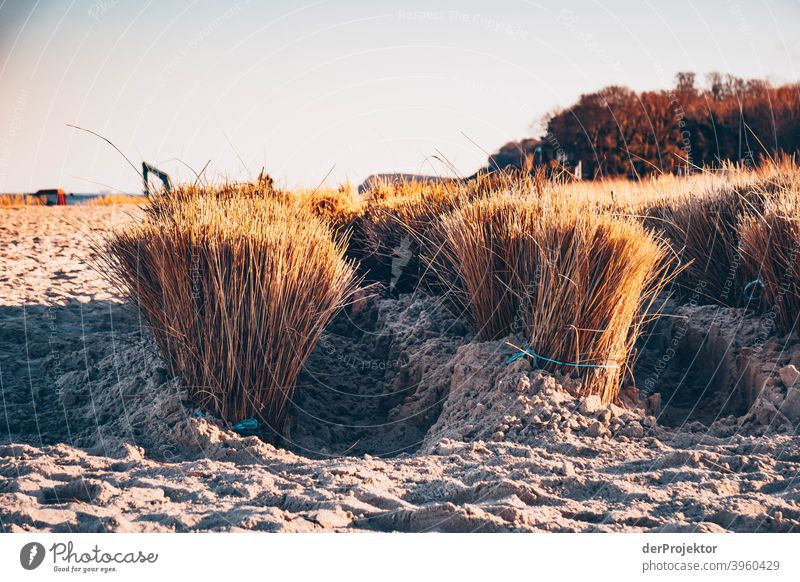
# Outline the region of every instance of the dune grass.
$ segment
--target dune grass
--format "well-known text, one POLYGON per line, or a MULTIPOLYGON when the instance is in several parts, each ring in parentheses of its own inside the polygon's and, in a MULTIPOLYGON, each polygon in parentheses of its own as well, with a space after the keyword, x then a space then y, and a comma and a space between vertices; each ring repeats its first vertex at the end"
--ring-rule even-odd
POLYGON ((405 293, 414 291, 422 284, 428 291, 437 292, 438 282, 435 277, 426 277, 426 269, 420 261, 421 251, 431 233, 431 227, 439 217, 472 201, 505 193, 521 196, 543 195, 552 191, 564 183, 560 177, 548 177, 542 172, 526 175, 516 173, 495 172, 479 175, 469 180, 461 181, 449 179, 438 182, 396 182, 380 184, 368 192, 358 217, 353 223, 356 234, 353 238, 354 254, 360 261, 368 279, 381 283, 393 293, 405 293))
POLYGON ((144 196, 140 196, 121 194, 116 194, 114 195, 105 195, 90 199, 85 202, 86 205, 91 206, 106 206, 124 204, 131 204, 142 205, 147 203, 147 198, 144 196))
POLYGON ((744 213, 761 205, 761 201, 726 185, 701 196, 669 201, 657 208, 650 214, 648 223, 658 227, 670 241, 686 267, 675 281, 680 298, 697 303, 717 303, 730 306, 739 306, 742 282, 741 261, 739 251, 739 221, 744 213))
POLYGON ((46 205, 46 201, 42 198, 25 194, 5 194, 0 196, 0 208, 13 208, 27 206, 41 206, 46 205))
POLYGON ((590 184, 543 176, 492 174, 467 181, 383 184, 361 198, 350 188, 285 191, 265 182, 209 186, 189 185, 148 200, 144 223, 115 234, 107 247, 110 277, 140 306, 161 351, 200 406, 234 422, 255 416, 280 432, 295 382, 320 334, 358 287, 356 269, 394 293, 414 291, 421 285, 430 293, 444 294, 446 304, 470 322, 478 339, 493 340, 520 333, 537 366, 580 375, 585 392, 613 402, 632 362, 634 342, 669 282, 677 280, 681 300, 740 305, 743 285, 756 278, 763 282, 762 304, 774 312, 779 331, 792 331, 800 308, 800 267, 794 247, 800 236, 796 220, 800 214, 799 173, 793 161, 750 173, 734 167, 685 179, 665 176, 636 184, 614 180, 590 184))
POLYGON ((744 261, 741 252, 742 221, 749 217, 759 217, 769 201, 800 180, 794 167, 783 163, 753 172, 734 170, 727 180, 697 192, 685 191, 653 199, 643 210, 645 224, 661 231, 670 241, 684 268, 676 279, 676 289, 681 300, 697 303, 708 303, 734 307, 743 306, 746 302, 741 289, 754 277, 748 263, 744 261))
POLYGON ((405 293, 413 291, 419 286, 421 274, 419 258, 420 240, 427 232, 430 224, 441 214, 457 206, 467 197, 459 187, 437 185, 429 187, 415 187, 396 193, 392 196, 367 201, 355 225, 355 234, 353 242, 357 256, 369 281, 381 283, 391 293, 405 293))
POLYGON ((748 298, 757 302, 762 310, 766 311, 774 325, 774 330, 781 335, 797 332, 800 315, 800 182, 796 182, 766 202, 762 213, 748 215, 741 223, 741 248, 749 279, 748 298))
POLYGON ((262 181, 232 182, 212 185, 187 184, 178 186, 169 192, 164 192, 150 198, 146 211, 153 217, 168 215, 178 211, 182 207, 199 199, 212 199, 221 201, 236 200, 249 200, 267 202, 277 202, 285 206, 318 218, 336 230, 344 233, 351 225, 356 216, 360 213, 361 203, 352 189, 346 185, 337 189, 324 188, 314 189, 283 190, 275 188, 271 182, 262 181))
POLYGON ((544 368, 580 373, 587 394, 598 394, 605 403, 615 400, 637 335, 650 302, 665 285, 668 249, 635 221, 598 214, 579 204, 566 204, 554 198, 504 195, 478 200, 443 216, 437 224, 435 242, 427 249, 424 260, 447 290, 448 298, 457 311, 468 313, 479 339, 499 339, 511 333, 522 333, 536 357, 536 363, 544 368))
POLYGON ((298 375, 324 329, 357 288, 354 265, 344 258, 345 241, 333 235, 331 227, 304 211, 270 198, 250 196, 203 195, 179 190, 180 203, 164 200, 150 208, 145 222, 112 235, 107 247, 111 277, 141 310, 166 361, 180 377, 199 407, 233 422, 254 418, 280 432, 298 375))

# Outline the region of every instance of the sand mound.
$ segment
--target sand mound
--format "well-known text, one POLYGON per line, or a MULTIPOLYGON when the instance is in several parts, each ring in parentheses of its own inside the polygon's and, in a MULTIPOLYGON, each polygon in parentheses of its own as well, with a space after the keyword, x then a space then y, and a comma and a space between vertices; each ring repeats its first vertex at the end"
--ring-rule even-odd
POLYGON ((579 381, 572 378, 532 369, 529 361, 519 360, 507 365, 506 360, 511 350, 503 341, 467 344, 461 347, 449 364, 451 371, 449 393, 439 418, 426 436, 424 450, 435 451, 443 439, 466 441, 509 441, 526 444, 536 444, 544 438, 558 440, 573 434, 590 437, 609 437, 614 436, 639 438, 645 435, 646 427, 655 427, 655 418, 643 415, 643 410, 627 410, 617 406, 602 406, 598 396, 576 398, 580 387, 579 381))

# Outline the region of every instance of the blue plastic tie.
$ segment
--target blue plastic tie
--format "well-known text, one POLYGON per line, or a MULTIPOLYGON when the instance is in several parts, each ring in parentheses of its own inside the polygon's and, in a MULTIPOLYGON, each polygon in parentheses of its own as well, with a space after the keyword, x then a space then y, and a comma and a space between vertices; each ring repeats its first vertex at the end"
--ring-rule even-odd
POLYGON ((750 301, 756 299, 757 297, 749 293, 750 290, 758 284, 763 290, 764 284, 760 277, 747 283, 743 288, 742 295, 745 300, 750 301))
POLYGON ((233 427, 234 431, 241 434, 256 431, 258 428, 258 421, 254 418, 249 418, 236 423, 233 427))
POLYGON ((611 369, 620 368, 619 364, 600 364, 578 363, 563 362, 549 358, 543 356, 530 349, 526 349, 511 356, 507 359, 506 364, 510 364, 523 356, 528 355, 534 358, 534 367, 539 359, 551 363, 563 366, 588 368, 611 369))

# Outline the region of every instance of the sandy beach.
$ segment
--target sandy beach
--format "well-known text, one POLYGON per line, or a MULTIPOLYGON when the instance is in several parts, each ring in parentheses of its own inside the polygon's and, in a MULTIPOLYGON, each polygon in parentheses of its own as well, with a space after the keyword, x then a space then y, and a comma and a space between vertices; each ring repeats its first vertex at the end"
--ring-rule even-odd
POLYGON ((393 298, 364 297, 329 327, 306 366, 289 413, 288 429, 270 443, 256 436, 240 436, 223 423, 196 410, 160 358, 136 310, 114 291, 96 269, 91 242, 112 228, 137 219, 141 210, 132 205, 101 207, 0 209, 0 530, 72 532, 295 531, 591 532, 605 531, 711 532, 728 531, 790 532, 800 529, 800 439, 796 438, 800 406, 795 374, 800 357, 796 341, 760 336, 760 321, 729 308, 683 306, 650 330, 635 373, 641 386, 622 389, 628 406, 602 406, 597 397, 575 398, 575 380, 535 370, 525 358, 505 364, 513 350, 505 341, 476 342, 436 300, 421 293, 393 298), (673 358, 659 364, 672 345, 673 358))

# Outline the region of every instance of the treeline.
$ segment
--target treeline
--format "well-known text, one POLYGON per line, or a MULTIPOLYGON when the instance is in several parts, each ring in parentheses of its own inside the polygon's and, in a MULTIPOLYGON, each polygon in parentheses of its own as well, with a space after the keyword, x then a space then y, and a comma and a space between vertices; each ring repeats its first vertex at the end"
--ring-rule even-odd
POLYGON ((704 166, 717 166, 727 161, 754 166, 767 156, 797 152, 800 147, 800 82, 776 87, 764 80, 746 80, 716 73, 708 74, 702 87, 697 87, 694 73, 678 73, 674 87, 667 90, 638 93, 622 86, 612 86, 584 95, 569 108, 557 111, 544 118, 545 135, 506 144, 488 160, 491 169, 514 167, 528 172, 539 166, 564 167, 574 172, 579 163, 584 178, 604 176, 628 176, 634 178, 657 172, 680 173, 704 166))

